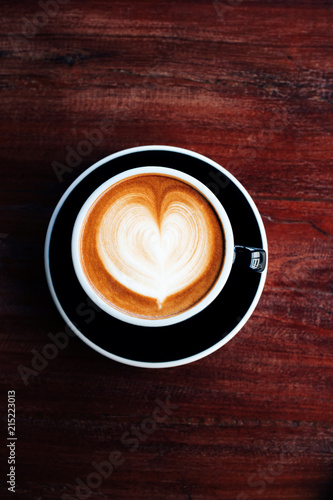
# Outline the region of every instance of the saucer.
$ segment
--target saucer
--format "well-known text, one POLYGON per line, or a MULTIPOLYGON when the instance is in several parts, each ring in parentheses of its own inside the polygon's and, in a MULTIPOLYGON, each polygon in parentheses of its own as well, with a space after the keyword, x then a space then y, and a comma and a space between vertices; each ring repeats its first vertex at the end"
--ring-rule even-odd
POLYGON ((223 289, 215 300, 197 315, 174 325, 158 327, 144 327, 123 322, 109 315, 92 304, 79 283, 74 270, 71 252, 72 231, 77 216, 85 200, 104 182, 123 171, 142 166, 161 166, 177 169, 196 178, 212 190, 222 204, 228 215, 233 229, 235 244, 265 249, 267 254, 267 239, 262 219, 252 199, 241 183, 222 167, 208 158, 188 150, 166 146, 146 146, 124 150, 106 157, 86 170, 71 184, 58 203, 50 221, 45 242, 45 268, 48 285, 55 304, 68 326, 87 344, 100 353, 116 361, 135 366, 157 368, 176 366, 195 361, 217 350, 230 340, 246 323, 255 309, 264 287, 267 271, 267 264, 263 274, 237 268, 236 262, 223 289))

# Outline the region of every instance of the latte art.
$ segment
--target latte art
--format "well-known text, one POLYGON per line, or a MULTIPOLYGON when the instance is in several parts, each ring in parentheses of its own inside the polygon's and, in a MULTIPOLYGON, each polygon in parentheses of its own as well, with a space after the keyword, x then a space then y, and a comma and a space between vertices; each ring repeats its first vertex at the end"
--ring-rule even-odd
POLYGON ((117 281, 136 293, 156 299, 159 310, 167 297, 189 287, 199 277, 201 270, 206 268, 209 264, 209 235, 204 217, 191 200, 183 199, 182 193, 171 192, 163 201, 159 220, 150 199, 139 194, 129 194, 118 200, 108 209, 101 222, 98 235, 98 253, 106 269, 117 281), (177 195, 178 201, 173 201, 177 195))
POLYGON ((164 175, 154 174, 144 174, 120 181, 102 193, 88 212, 83 227, 81 238, 81 260, 84 271, 91 285, 102 299, 113 307, 136 317, 161 318, 178 314, 192 307, 206 295, 214 284, 220 273, 223 262, 224 245, 222 228, 214 210, 207 200, 195 189, 178 179, 164 175))

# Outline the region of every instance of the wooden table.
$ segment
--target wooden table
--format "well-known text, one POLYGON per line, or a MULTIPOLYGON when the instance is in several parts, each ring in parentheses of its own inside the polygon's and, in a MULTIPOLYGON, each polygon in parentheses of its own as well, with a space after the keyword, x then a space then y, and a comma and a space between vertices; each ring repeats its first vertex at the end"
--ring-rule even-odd
POLYGON ((333 498, 332 367, 332 148, 333 90, 332 38, 333 3, 326 0, 218 0, 180 1, 124 0, 81 2, 77 0, 11 1, 1 1, 1 129, 1 223, 0 228, 1 282, 1 497, 34 500, 68 499, 185 500, 329 500, 333 498), (49 219, 64 190, 88 167, 105 156, 122 149, 147 144, 166 144, 190 149, 216 160, 239 179, 255 200, 266 227, 270 255, 269 270, 263 296, 248 323, 225 347, 197 362, 176 368, 156 370, 124 366, 99 355, 76 337, 64 339, 62 348, 45 348, 66 328, 50 297, 44 273, 43 244, 49 219), (15 391, 16 441, 7 439, 8 391, 15 391), (15 495, 8 491, 9 457, 15 458, 15 495), (104 125, 103 140, 95 145, 84 141, 104 125))

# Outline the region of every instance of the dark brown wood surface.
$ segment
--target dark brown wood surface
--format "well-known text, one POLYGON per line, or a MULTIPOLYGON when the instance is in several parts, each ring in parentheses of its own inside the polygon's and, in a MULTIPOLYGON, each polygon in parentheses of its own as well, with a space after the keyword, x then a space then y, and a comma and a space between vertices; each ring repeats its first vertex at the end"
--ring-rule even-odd
POLYGON ((76 0, 14 1, 1 1, 0 34, 0 75, 1 97, 0 144, 1 371, 1 498, 40 500, 84 498, 125 500, 329 500, 333 499, 332 310, 332 253, 333 3, 328 0, 220 0, 182 1, 122 0, 85 2, 76 0), (265 289, 253 316, 232 341, 209 357, 183 367, 155 370, 124 366, 97 354, 76 337, 56 353, 45 348, 65 326, 50 297, 44 276, 43 247, 48 222, 59 198, 80 173, 96 161, 120 149, 149 144, 164 144, 188 148, 214 159, 235 175, 251 194, 261 212, 268 236, 270 259, 265 289), (7 392, 16 392, 16 434, 15 495, 8 490, 7 392), (102 126, 107 126, 100 144, 83 151, 82 140, 102 126), (69 151, 82 151, 75 163, 69 163, 69 151))

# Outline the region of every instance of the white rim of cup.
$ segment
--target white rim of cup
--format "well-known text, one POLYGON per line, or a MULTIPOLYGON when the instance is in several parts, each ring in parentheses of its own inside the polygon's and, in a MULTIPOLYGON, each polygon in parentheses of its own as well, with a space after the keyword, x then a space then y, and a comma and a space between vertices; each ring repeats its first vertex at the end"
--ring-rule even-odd
MULTIPOLYGON (((98 161, 82 173, 68 188, 62 196, 55 208, 50 220, 47 230, 44 249, 44 260, 46 277, 49 289, 54 302, 61 316, 74 333, 92 349, 104 356, 120 363, 136 367, 147 368, 171 368, 191 363, 199 360, 213 353, 218 350, 231 340, 243 327, 247 322, 253 313, 259 301, 266 281, 268 262, 268 247, 265 229, 261 216, 251 196, 244 187, 232 174, 219 164, 213 160, 199 153, 183 148, 165 145, 149 145, 130 148, 116 152, 98 161), (261 273, 259 285, 256 293, 250 306, 245 314, 240 320, 233 330, 232 330, 219 341, 205 350, 188 357, 164 362, 148 362, 128 359, 109 352, 94 343, 83 334, 70 319, 65 312, 56 294, 53 284, 50 270, 49 253, 49 246, 54 224, 57 218, 59 212, 63 204, 71 192, 83 179, 93 171, 102 165, 116 158, 133 153, 158 150, 178 153, 198 159, 220 171, 235 184, 245 197, 249 204, 256 218, 260 231, 263 244, 262 247, 266 252, 266 269, 261 273)), ((221 331, 221 336, 225 333, 221 331)))
POLYGON ((222 290, 230 274, 233 262, 234 254, 234 239, 231 225, 228 216, 221 203, 215 195, 205 185, 195 178, 181 171, 167 167, 155 166, 144 166, 127 170, 110 178, 98 187, 87 199, 81 208, 78 214, 73 228, 71 249, 73 265, 78 281, 90 299, 101 309, 108 314, 120 320, 137 326, 150 327, 157 327, 170 326, 186 320, 203 311, 207 306, 213 302, 222 290), (91 206, 108 188, 123 180, 139 175, 144 175, 146 174, 154 174, 167 175, 183 181, 193 187, 205 197, 214 208, 222 225, 224 236, 224 256, 222 269, 218 278, 210 291, 195 305, 189 309, 183 312, 170 317, 157 319, 143 318, 121 312, 104 301, 94 290, 90 284, 83 270, 81 260, 79 255, 80 251, 80 238, 82 225, 91 206))

